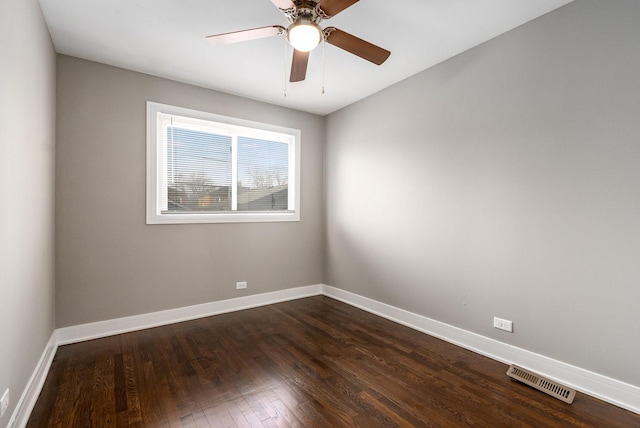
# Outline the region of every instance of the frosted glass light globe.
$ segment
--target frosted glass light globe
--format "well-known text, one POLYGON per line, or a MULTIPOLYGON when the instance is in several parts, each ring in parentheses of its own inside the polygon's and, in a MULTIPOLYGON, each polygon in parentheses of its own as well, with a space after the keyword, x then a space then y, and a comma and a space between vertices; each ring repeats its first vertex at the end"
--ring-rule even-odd
POLYGON ((322 38, 322 29, 316 24, 309 20, 299 20, 289 27, 287 36, 290 43, 295 49, 301 52, 308 52, 314 49, 320 42, 322 38))

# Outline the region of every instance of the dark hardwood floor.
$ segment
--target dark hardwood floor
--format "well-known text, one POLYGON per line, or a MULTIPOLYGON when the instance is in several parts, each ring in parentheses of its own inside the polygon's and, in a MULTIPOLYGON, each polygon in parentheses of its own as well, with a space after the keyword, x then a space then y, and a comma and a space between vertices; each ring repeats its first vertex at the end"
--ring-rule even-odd
POLYGON ((640 427, 640 416, 579 393, 571 406, 506 377, 507 366, 328 298, 319 296, 59 347, 41 394, 29 421, 29 427, 323 427, 363 426, 368 427, 462 427, 640 427))

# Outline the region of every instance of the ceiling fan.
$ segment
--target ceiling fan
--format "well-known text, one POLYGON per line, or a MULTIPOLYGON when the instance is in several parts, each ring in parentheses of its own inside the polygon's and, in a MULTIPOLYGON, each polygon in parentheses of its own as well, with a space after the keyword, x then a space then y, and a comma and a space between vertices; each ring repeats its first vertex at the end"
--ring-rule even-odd
POLYGON ((270 1, 284 13, 290 25, 286 28, 279 25, 275 25, 209 36, 205 40, 214 45, 222 45, 286 34, 287 39, 294 49, 290 78, 290 82, 297 82, 305 80, 309 54, 322 40, 360 57, 377 65, 381 65, 391 55, 389 51, 334 27, 320 28, 319 23, 323 20, 328 19, 356 3, 359 0, 272 0, 270 1))

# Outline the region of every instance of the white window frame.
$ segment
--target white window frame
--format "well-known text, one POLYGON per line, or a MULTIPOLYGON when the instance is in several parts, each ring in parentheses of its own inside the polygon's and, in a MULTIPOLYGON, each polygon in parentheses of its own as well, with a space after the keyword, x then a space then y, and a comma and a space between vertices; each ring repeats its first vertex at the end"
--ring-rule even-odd
MULTIPOLYGON (((300 130, 236 118, 148 101, 147 106, 147 173, 146 196, 146 224, 229 223, 264 222, 287 222, 300 220, 300 130), (289 143, 289 160, 288 197, 289 211, 268 211, 264 212, 246 211, 199 212, 171 213, 166 212, 167 198, 167 180, 166 147, 162 139, 162 115, 175 115, 186 119, 196 127, 206 123, 220 132, 289 143)), ((237 167, 237 154, 235 150, 232 155, 233 169, 237 167)), ((237 198, 236 187, 237 180, 232 180, 233 198, 237 198)))

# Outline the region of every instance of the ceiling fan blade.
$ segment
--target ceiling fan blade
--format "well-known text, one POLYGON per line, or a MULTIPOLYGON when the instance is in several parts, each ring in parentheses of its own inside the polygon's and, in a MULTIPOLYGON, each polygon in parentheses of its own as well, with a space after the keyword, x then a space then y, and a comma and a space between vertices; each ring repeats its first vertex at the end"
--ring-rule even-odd
POLYGON ((305 80, 307 67, 309 58, 309 52, 301 52, 297 50, 294 50, 290 78, 290 82, 299 82, 305 80))
POLYGON ((320 7, 325 14, 329 17, 335 16, 340 12, 358 2, 360 0, 320 0, 320 7))
POLYGON ((213 45, 223 45, 258 39, 284 34, 285 28, 281 26, 275 25, 273 26, 263 27, 252 29, 221 34, 208 36, 206 40, 213 45))
POLYGON ((290 0, 271 0, 272 3, 277 7, 282 10, 287 10, 293 8, 295 8, 295 4, 290 0))
POLYGON ((326 40, 327 42, 344 50, 358 56, 375 64, 380 65, 390 56, 391 52, 378 46, 372 44, 355 36, 333 27, 325 28, 325 34, 328 33, 326 40))

